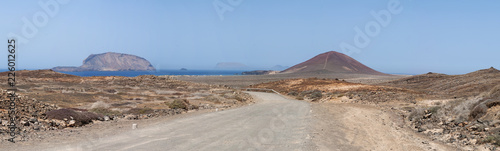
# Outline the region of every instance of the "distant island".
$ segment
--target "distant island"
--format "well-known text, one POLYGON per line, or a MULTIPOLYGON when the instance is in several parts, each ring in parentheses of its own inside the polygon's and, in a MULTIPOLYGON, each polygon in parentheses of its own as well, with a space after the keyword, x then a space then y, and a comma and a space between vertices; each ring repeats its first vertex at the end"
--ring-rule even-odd
POLYGON ((152 66, 150 62, 143 58, 138 56, 127 54, 111 52, 99 54, 93 54, 89 56, 85 59, 80 67, 74 67, 60 66, 52 68, 52 70, 62 72, 71 72, 94 71, 156 71, 156 69, 152 66))

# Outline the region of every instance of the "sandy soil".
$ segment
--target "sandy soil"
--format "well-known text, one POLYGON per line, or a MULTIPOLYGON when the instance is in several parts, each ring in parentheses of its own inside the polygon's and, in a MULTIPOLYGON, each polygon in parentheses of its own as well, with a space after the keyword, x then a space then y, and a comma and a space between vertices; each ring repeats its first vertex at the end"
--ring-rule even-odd
POLYGON ((313 124, 315 131, 313 131, 313 140, 317 145, 319 150, 378 150, 382 151, 395 150, 458 150, 454 148, 435 142, 408 129, 402 128, 402 118, 388 112, 372 106, 356 104, 338 103, 330 102, 328 103, 314 103, 312 106, 314 119, 313 124))

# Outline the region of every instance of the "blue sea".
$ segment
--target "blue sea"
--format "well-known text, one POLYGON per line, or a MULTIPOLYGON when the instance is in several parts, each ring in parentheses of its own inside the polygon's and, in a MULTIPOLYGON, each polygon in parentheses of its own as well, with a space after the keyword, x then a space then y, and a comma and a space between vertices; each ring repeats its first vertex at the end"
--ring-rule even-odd
POLYGON ((221 75, 225 76, 234 75, 240 75, 245 71, 239 70, 159 70, 157 71, 96 71, 74 72, 60 72, 63 73, 68 74, 85 77, 94 76, 118 76, 133 77, 141 75, 158 75, 156 76, 163 75, 216 75, 221 75))

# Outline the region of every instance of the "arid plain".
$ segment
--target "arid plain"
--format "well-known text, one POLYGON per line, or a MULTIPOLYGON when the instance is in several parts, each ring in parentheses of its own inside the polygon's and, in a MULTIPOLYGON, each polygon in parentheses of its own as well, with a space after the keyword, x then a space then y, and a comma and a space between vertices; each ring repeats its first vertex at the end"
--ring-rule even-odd
MULTIPOLYGON (((18 111, 19 131, 16 144, 6 141, 8 134, 2 133, 2 148, 27 150, 43 146, 56 146, 55 150, 140 150, 147 146, 155 148, 172 147, 182 150, 208 150, 213 149, 232 150, 236 149, 279 150, 495 150, 500 142, 500 102, 500 71, 494 68, 485 69, 462 75, 450 75, 431 73, 413 76, 405 75, 392 75, 380 73, 357 62, 352 63, 351 58, 337 52, 327 52, 289 69, 290 73, 281 73, 265 75, 237 76, 157 76, 149 75, 134 77, 81 77, 60 73, 50 70, 18 71, 19 95, 18 111), (274 89, 278 94, 268 93, 274 89)), ((7 104, 4 100, 1 109, 2 130, 6 132, 7 104)), ((7 97, 7 93, 2 91, 2 101, 7 97)), ((8 89, 4 78, 2 89, 8 89)))

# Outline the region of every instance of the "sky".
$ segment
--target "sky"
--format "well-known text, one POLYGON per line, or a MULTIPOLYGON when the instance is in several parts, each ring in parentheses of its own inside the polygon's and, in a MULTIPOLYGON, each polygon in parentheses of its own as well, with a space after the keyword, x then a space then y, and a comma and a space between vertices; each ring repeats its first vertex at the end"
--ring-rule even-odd
MULTIPOLYGON (((500 0, 484 0, 480 1, 464 0, 449 1, 445 0, 313 0, 126 0, 26 0, 24 1, 4 1, 0 7, 0 35, 6 39, 14 37, 18 40, 16 55, 17 67, 23 69, 46 69, 58 66, 80 66, 87 55, 108 52, 116 52, 136 55, 147 59, 158 69, 213 69, 218 62, 239 62, 257 69, 266 69, 276 65, 291 66, 307 60, 323 52, 336 51, 344 53, 374 69, 386 73, 420 74, 431 72, 450 74, 462 74, 491 67, 500 68, 500 0)), ((5 62, 0 67, 7 69, 7 51, 4 57, 0 57, 0 62, 5 62)))

